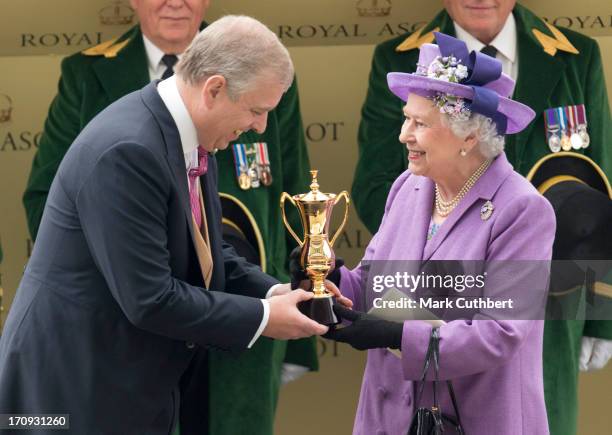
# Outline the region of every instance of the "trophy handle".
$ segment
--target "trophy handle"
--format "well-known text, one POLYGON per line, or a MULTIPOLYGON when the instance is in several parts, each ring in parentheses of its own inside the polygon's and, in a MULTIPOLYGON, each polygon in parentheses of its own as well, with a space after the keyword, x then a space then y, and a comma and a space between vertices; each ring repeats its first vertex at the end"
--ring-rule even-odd
POLYGON ((330 242, 330 247, 334 247, 333 246, 338 236, 344 228, 347 221, 349 209, 350 201, 348 193, 346 189, 338 194, 334 201, 334 207, 340 200, 340 199, 344 197, 346 205, 345 206, 345 211, 342 223, 341 224, 332 238, 330 242))
POLYGON ((289 232, 293 237, 301 248, 305 243, 301 240, 299 238, 292 228, 286 217, 285 208, 285 200, 287 199, 291 202, 294 207, 297 207, 295 202, 291 196, 285 192, 281 193, 280 206, 282 214, 282 218, 285 226, 289 232))

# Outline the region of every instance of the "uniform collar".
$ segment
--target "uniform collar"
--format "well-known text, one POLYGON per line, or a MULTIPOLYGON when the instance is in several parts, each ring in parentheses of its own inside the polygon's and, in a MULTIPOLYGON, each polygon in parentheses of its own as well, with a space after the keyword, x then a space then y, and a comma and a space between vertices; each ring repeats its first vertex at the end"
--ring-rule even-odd
POLYGON ((196 150, 198 146, 197 133, 195 126, 182 98, 178 90, 175 75, 163 81, 158 83, 157 90, 162 100, 167 108, 177 127, 182 145, 183 154, 189 154, 196 150))
MULTIPOLYGON (((517 53, 517 33, 516 22, 512 12, 507 17, 505 24, 501 30, 489 45, 490 45, 496 48, 500 54, 513 63, 515 62, 517 53)), ((480 51, 485 45, 469 33, 458 24, 453 22, 457 38, 465 42, 469 51, 480 51)))
MULTIPOLYGON (((161 72, 162 74, 164 69, 165 71, 166 66, 162 64, 161 60, 165 53, 159 48, 149 39, 143 33, 142 35, 146 54, 149 68, 151 72, 152 71, 157 73, 161 72)), ((176 54, 179 61, 183 54, 176 54)))

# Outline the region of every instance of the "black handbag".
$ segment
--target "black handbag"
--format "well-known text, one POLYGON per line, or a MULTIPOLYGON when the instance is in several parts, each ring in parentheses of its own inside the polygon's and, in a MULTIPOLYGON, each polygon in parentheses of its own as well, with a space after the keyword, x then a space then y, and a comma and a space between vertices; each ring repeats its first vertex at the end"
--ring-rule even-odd
POLYGON ((465 435, 461 421, 456 399, 451 381, 446 381, 447 387, 451 398, 455 413, 456 419, 442 413, 439 406, 437 391, 439 364, 439 328, 432 328, 432 330, 419 387, 415 402, 415 412, 410 427, 408 431, 408 435, 465 435), (422 397, 428 371, 432 361, 434 369, 433 392, 433 405, 431 408, 419 407, 422 397))

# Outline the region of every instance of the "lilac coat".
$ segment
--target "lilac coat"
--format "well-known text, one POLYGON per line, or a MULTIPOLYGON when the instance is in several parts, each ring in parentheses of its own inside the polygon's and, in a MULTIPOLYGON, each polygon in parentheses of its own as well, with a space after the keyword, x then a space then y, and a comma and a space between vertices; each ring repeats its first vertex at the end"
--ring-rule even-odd
MULTIPOLYGON (((426 236, 433 206, 434 184, 430 179, 405 172, 396 180, 389 194, 382 224, 367 248, 364 260, 550 260, 555 230, 555 217, 551 206, 523 177, 516 173, 503 153, 493 161, 490 167, 447 219, 432 239, 427 243, 426 236), (480 214, 481 205, 489 199, 495 208, 490 218, 484 221, 480 214)), ((545 435, 549 433, 544 398, 542 371, 542 346, 543 320, 477 320, 473 321, 455 320, 440 327, 440 380, 452 379, 458 401, 461 417, 467 435, 545 435)), ((410 424, 414 405, 414 381, 420 378, 431 329, 429 324, 419 321, 404 322, 401 359, 386 350, 378 349, 369 351, 353 433, 357 435, 405 435, 410 424)), ((359 278, 362 271, 358 265, 354 270, 342 269, 341 292, 355 302, 357 309, 365 309, 357 302, 362 300, 359 278)), ((454 414, 446 388, 441 389, 441 408, 445 414, 454 414)), ((432 385, 428 383, 424 390, 430 393, 432 385)), ((424 403, 429 404, 431 394, 424 403)))

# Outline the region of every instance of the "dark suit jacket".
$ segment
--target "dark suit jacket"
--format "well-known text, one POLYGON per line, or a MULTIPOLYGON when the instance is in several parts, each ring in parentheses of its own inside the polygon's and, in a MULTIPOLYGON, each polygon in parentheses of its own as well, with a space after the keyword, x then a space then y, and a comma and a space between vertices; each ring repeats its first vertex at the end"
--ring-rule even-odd
POLYGON ((97 116, 79 135, 67 153, 52 185, 34 251, 18 290, 0 342, 0 413, 70 413, 70 434, 169 434, 177 415, 177 385, 198 346, 240 351, 246 348, 260 324, 264 310, 260 300, 247 296, 264 297, 267 290, 278 281, 236 256, 232 248, 221 240, 221 210, 216 188, 217 166, 213 157, 202 181, 214 266, 210 292, 202 288, 203 283, 193 242, 185 163, 177 127, 152 84, 117 101, 97 116))

